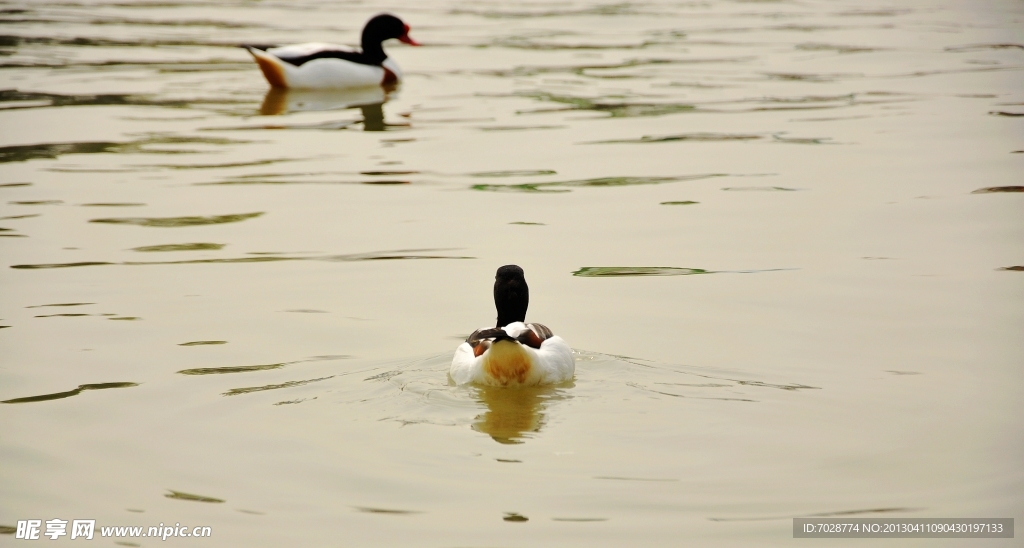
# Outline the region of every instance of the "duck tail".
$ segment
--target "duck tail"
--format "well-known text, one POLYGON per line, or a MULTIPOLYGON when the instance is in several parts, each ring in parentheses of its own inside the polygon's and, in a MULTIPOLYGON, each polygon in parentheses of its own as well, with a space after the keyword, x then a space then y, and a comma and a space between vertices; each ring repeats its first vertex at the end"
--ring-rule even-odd
POLYGON ((266 53, 257 46, 242 46, 253 56, 261 71, 268 82, 272 87, 281 88, 285 88, 289 87, 287 81, 285 69, 281 60, 272 55, 266 53))

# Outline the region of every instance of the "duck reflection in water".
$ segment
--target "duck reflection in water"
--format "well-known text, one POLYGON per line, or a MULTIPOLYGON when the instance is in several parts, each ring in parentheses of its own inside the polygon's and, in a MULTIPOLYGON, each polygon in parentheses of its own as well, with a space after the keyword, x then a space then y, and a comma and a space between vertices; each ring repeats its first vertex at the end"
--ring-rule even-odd
MULTIPOLYGON (((385 131, 394 127, 407 127, 407 124, 389 124, 385 122, 383 104, 387 102, 396 87, 371 86, 371 87, 334 90, 294 90, 272 87, 267 91, 260 109, 260 115, 282 115, 290 113, 341 110, 359 108, 363 116, 362 122, 364 131, 385 131)), ((338 129, 342 129, 359 121, 351 122, 346 121, 338 124, 338 129)))
POLYGON ((487 411, 475 418, 472 429, 489 435, 496 441, 503 444, 520 444, 540 431, 546 422, 544 410, 552 403, 559 400, 565 400, 571 397, 565 388, 572 388, 573 382, 554 386, 550 385, 514 388, 483 386, 476 389, 478 398, 487 406, 487 411))

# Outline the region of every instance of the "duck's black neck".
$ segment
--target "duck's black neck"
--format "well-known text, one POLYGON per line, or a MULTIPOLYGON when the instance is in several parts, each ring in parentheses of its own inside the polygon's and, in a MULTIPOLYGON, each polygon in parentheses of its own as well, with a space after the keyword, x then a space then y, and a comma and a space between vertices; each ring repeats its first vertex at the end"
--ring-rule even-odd
POLYGON ((529 292, 523 270, 515 265, 507 265, 498 269, 494 286, 494 299, 497 312, 497 323, 496 327, 501 328, 511 323, 518 322, 525 322, 525 317, 529 302, 529 292))
POLYGON ((378 65, 388 58, 383 49, 382 43, 386 40, 395 38, 408 40, 408 27, 398 18, 390 14, 383 13, 375 16, 366 23, 361 34, 362 55, 365 63, 378 65))
POLYGON ((378 65, 388 58, 383 49, 382 41, 379 37, 369 36, 364 31, 362 39, 362 54, 365 59, 367 64, 371 64, 378 65))

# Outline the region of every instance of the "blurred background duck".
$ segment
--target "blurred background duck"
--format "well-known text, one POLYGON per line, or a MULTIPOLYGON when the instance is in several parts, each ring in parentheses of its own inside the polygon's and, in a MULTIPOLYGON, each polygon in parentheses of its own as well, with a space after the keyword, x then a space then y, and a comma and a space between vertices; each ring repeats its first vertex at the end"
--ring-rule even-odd
POLYGON ((321 43, 306 43, 276 47, 270 46, 247 45, 242 46, 252 54, 269 84, 276 88, 307 89, 335 89, 368 86, 393 86, 401 80, 402 74, 397 64, 385 54, 382 43, 392 38, 414 46, 420 45, 409 36, 410 27, 395 15, 381 14, 369 19, 362 32, 360 51, 345 46, 321 43))
POLYGON ((496 327, 476 329, 456 350, 449 373, 453 381, 459 385, 471 383, 492 386, 528 386, 561 383, 572 379, 575 367, 573 353, 568 344, 544 325, 536 323, 524 323, 529 301, 529 293, 523 269, 516 265, 505 265, 497 270, 494 287, 494 300, 498 315, 496 327))

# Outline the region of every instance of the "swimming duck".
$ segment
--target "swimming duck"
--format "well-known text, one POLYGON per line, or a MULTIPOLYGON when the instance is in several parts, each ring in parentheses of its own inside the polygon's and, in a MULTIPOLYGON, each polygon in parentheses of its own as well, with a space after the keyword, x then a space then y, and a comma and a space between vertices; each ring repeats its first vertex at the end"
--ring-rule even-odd
POLYGON ((370 19, 363 28, 361 40, 362 52, 345 46, 320 43, 308 43, 276 47, 248 45, 244 46, 253 56, 268 82, 272 87, 310 89, 343 88, 377 85, 395 85, 401 78, 401 71, 395 62, 387 57, 382 46, 383 41, 393 38, 414 46, 420 45, 409 37, 409 26, 395 16, 388 14, 380 14, 370 19))
POLYGON ((564 382, 573 379, 575 366, 572 351, 566 342, 541 323, 524 323, 529 301, 529 293, 523 269, 516 265, 505 265, 497 270, 494 287, 494 300, 498 315, 496 327, 477 329, 456 349, 449 375, 459 385, 471 383, 494 386, 526 386, 564 382))

